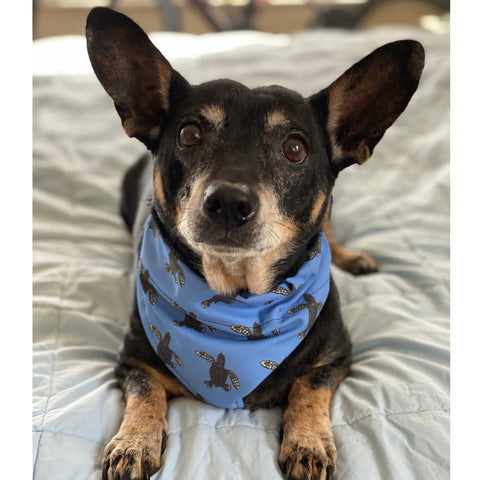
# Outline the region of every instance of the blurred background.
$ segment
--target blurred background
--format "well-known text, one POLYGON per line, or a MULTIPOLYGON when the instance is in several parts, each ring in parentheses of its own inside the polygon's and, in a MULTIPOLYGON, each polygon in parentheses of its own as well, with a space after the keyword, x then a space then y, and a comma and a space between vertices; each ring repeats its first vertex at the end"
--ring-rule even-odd
POLYGON ((325 27, 340 28, 367 28, 382 25, 402 24, 418 26, 441 33, 450 31, 450 0, 102 0, 33 0, 33 39, 53 36, 84 33, 85 19, 89 10, 95 6, 108 6, 124 13, 140 24, 147 32, 168 30, 196 34, 229 30, 250 29, 273 33, 291 33, 302 30, 325 27))

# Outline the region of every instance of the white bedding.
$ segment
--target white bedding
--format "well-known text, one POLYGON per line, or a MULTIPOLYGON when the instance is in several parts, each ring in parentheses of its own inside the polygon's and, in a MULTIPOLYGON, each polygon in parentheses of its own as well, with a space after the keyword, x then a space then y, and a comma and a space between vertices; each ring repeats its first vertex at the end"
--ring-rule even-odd
MULTIPOLYGON (((380 272, 358 278, 332 267, 341 296, 343 317, 353 340, 353 364, 350 376, 341 384, 333 400, 331 414, 338 452, 338 480, 449 479, 449 37, 408 29, 393 28, 358 32, 322 31, 286 36, 242 32, 200 36, 160 33, 151 37, 181 73, 193 84, 219 77, 233 78, 250 86, 277 83, 309 95, 323 88, 357 60, 381 44, 403 38, 418 38, 426 47, 426 67, 420 86, 406 111, 384 137, 367 165, 351 167, 342 173, 334 192, 333 228, 343 245, 369 252, 379 261, 380 272)), ((117 431, 124 406, 113 372, 130 306, 129 278, 132 262, 130 240, 119 214, 119 186, 124 171, 144 149, 140 143, 125 136, 111 101, 90 70, 82 37, 37 42, 34 46, 33 228, 34 232, 33 301, 33 476, 35 480, 99 479, 101 475, 101 458, 104 446, 117 431)), ((177 398, 169 404, 169 436, 162 467, 154 480, 195 480, 282 479, 278 465, 280 410, 226 411, 191 400, 177 398)))

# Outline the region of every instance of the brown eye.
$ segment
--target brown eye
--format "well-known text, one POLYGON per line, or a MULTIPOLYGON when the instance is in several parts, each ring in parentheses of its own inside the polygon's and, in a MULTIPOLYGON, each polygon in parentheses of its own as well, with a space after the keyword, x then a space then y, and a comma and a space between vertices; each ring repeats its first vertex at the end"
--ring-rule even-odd
POLYGON ((283 145, 283 154, 286 159, 293 163, 300 164, 306 159, 307 155, 307 150, 305 145, 301 139, 297 137, 292 136, 285 141, 283 145))
POLYGON ((186 124, 181 130, 179 136, 179 140, 181 145, 185 147, 191 147, 196 145, 201 142, 201 132, 199 127, 193 124, 186 124))

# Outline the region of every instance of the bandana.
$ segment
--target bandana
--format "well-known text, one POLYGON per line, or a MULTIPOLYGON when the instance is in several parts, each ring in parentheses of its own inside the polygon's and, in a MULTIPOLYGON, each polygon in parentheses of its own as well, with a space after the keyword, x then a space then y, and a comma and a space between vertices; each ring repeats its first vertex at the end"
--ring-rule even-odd
POLYGON ((272 373, 293 350, 299 345, 314 323, 329 293, 329 285, 331 256, 328 243, 323 232, 317 246, 295 276, 288 278, 266 294, 258 295, 243 293, 232 296, 218 294, 210 288, 207 282, 188 267, 164 241, 149 217, 146 222, 143 242, 138 261, 137 282, 136 290, 140 316, 146 334, 152 347, 168 368, 198 399, 223 408, 242 408, 244 398, 272 373))

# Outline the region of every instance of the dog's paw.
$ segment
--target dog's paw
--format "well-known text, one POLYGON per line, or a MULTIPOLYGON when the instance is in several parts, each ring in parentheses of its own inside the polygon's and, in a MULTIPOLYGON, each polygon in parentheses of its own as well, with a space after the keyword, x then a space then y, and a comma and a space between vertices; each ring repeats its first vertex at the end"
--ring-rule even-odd
POLYGON ((119 434, 113 438, 106 447, 104 451, 102 475, 103 480, 143 480, 148 479, 161 467, 160 458, 166 443, 166 432, 164 431, 157 434, 151 434, 147 436, 133 434, 128 436, 119 434))
POLYGON ((284 434, 279 457, 279 462, 280 466, 285 473, 287 480, 331 480, 336 470, 336 460, 337 454, 333 436, 331 432, 325 433, 320 435, 304 434, 293 436, 288 436, 284 434))
POLYGON ((342 269, 355 275, 360 275, 378 272, 378 267, 376 261, 370 256, 364 252, 351 250, 342 249, 336 254, 331 253, 333 262, 342 269))

